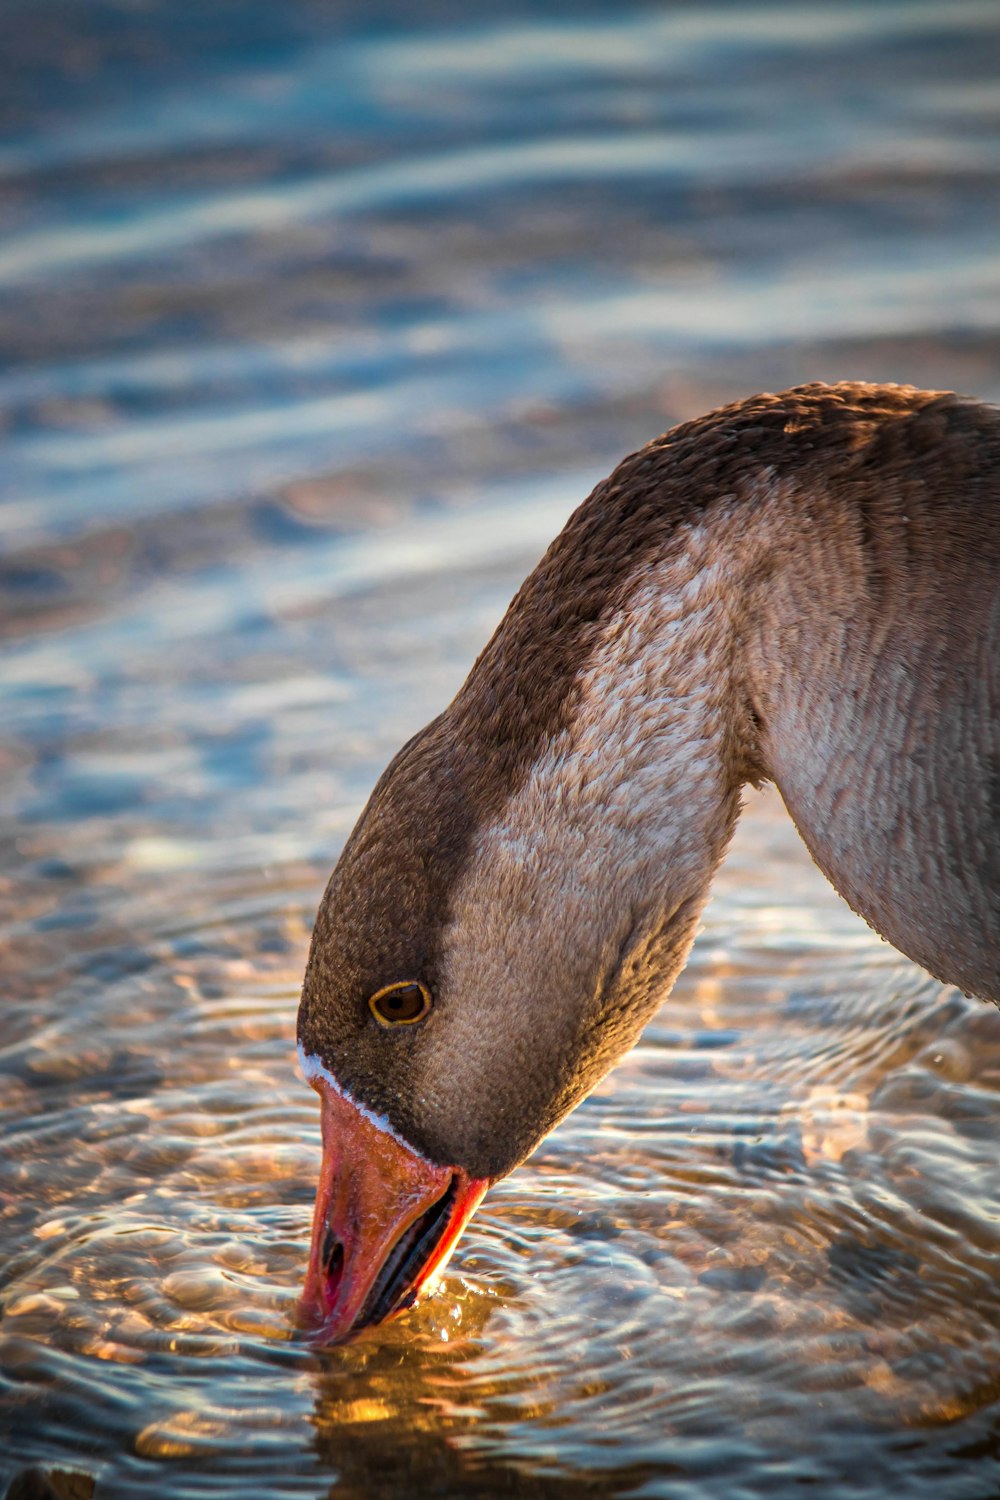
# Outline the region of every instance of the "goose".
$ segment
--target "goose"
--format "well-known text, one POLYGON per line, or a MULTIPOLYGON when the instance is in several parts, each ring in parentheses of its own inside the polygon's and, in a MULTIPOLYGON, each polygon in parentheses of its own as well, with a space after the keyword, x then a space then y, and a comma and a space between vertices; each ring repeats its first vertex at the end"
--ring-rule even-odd
POLYGON ((301 1314, 319 1345, 337 1343, 409 1307, 437 1278, 486 1188, 516 1167, 633 1044, 681 971, 747 785, 774 782, 814 860, 843 897, 882 936, 944 983, 1000 1003, 1000 410, 957 395, 893 385, 817 384, 752 397, 676 427, 625 459, 578 509, 523 585, 452 703, 402 748, 380 778, 330 877, 314 928, 298 1016, 300 1068, 321 1097, 322 1158, 301 1314))

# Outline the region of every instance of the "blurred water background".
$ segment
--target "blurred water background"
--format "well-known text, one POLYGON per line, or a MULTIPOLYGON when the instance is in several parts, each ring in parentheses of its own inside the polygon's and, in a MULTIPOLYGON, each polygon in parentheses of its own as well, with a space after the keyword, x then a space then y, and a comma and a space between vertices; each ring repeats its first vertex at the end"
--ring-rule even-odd
POLYGON ((686 976, 631 1058, 480 1210, 436 1299, 349 1349, 314 1355, 293 1330, 319 1155, 317 1104, 294 1070, 294 1011, 311 919, 329 867, 384 761, 454 691, 513 590, 572 508, 623 453, 672 423, 739 395, 816 378, 890 379, 1000 398, 1000 6, 988 0, 836 0, 829 4, 682 3, 340 4, 333 0, 5 0, 0 58, 0 693, 0 1488, 38 1464, 56 1495, 111 1497, 632 1496, 988 1497, 1000 1491, 1000 1017, 936 984, 875 939, 823 883, 771 795, 749 807, 686 976))

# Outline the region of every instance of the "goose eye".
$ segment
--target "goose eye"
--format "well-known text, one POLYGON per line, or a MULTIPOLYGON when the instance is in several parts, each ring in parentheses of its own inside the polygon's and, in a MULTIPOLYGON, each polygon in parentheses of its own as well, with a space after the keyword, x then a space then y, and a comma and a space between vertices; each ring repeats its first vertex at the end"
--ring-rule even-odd
POLYGON ((420 1021, 428 1014, 432 1004, 430 993, 424 985, 417 982, 405 981, 386 986, 370 997, 369 1006, 377 1021, 384 1026, 407 1025, 420 1021))

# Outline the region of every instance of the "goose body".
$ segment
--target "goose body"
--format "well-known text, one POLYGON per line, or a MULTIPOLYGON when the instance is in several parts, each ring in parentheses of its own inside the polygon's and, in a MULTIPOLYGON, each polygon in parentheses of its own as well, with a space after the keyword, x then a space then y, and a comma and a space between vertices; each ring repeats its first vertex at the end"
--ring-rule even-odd
POLYGON ((1000 411, 953 395, 851 383, 755 397, 674 429, 623 461, 580 507, 522 587, 453 703, 402 749, 381 778, 333 873, 318 913, 298 1018, 302 1068, 323 1098, 324 1152, 304 1306, 322 1341, 337 1340, 406 1306, 441 1266, 487 1185, 514 1168, 632 1044, 682 968, 747 784, 774 780, 815 861, 850 904, 882 935, 944 982, 1000 1003, 1000 411))

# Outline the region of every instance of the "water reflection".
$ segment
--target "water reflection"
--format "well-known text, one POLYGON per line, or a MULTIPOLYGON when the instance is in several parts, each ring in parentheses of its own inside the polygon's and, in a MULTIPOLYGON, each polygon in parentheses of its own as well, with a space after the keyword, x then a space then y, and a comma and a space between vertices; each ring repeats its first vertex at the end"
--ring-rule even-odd
POLYGON ((826 1494, 980 1497, 1000 1489, 997 1392, 1000 1024, 996 1014, 928 981, 867 933, 813 869, 773 799, 753 799, 685 979, 624 1065, 478 1213, 437 1299, 348 1349, 314 1353, 294 1326, 320 1153, 315 1099, 294 1074, 293 1015, 311 919, 328 868, 374 778, 401 741, 453 692, 516 585, 570 509, 623 452, 666 425, 755 388, 852 375, 1000 393, 997 357, 997 8, 986 0, 799 6, 538 7, 472 22, 447 1, 404 15, 386 0, 343 20, 309 6, 56 4, 10 25, 0 66, 2 440, 0 730, 0 1493, 117 1496, 424 1494, 475 1496, 826 1494))

